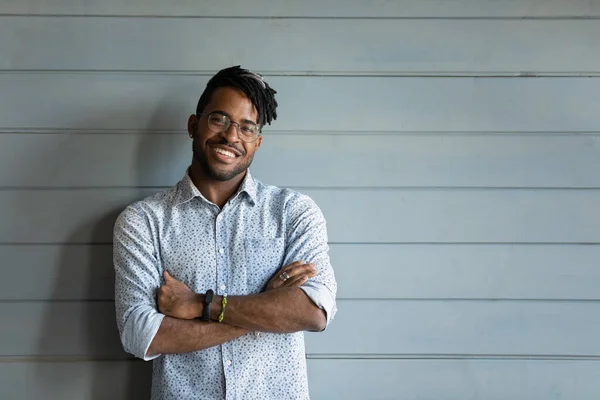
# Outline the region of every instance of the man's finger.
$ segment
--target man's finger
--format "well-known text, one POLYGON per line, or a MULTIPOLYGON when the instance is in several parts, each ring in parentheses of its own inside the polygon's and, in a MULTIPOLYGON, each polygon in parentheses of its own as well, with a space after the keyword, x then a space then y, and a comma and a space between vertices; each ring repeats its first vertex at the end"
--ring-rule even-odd
POLYGON ((165 281, 172 280, 176 279, 175 278, 174 279, 166 269, 163 273, 163 274, 165 281))
POLYGON ((291 265, 288 269, 284 270, 291 276, 296 275, 303 272, 303 271, 310 270, 314 264, 300 263, 299 263, 295 265, 291 265))
POLYGON ((282 286, 283 285, 283 281, 279 278, 278 278, 274 280, 271 285, 271 289, 276 289, 282 286))
POLYGON ((287 286, 297 278, 301 279, 305 274, 307 277, 307 279, 316 275, 317 273, 314 263, 306 264, 304 260, 298 260, 289 264, 278 271, 271 279, 268 285, 268 289, 276 289, 280 287, 287 286), (281 277, 285 272, 289 277, 284 281, 281 277))
POLYGON ((280 270, 280 274, 282 272, 287 272, 297 266, 305 264, 305 261, 303 260, 297 260, 287 265, 280 270))
POLYGON ((300 278, 300 280, 303 276, 307 276, 307 279, 317 275, 317 270, 314 268, 315 264, 301 264, 297 263, 297 265, 290 264, 290 268, 280 270, 278 274, 274 276, 273 281, 271 285, 273 289, 280 287, 286 286, 290 286, 295 279, 300 278), (289 277, 285 280, 280 277, 284 273, 289 277))
POLYGON ((283 280, 278 276, 282 273, 280 272, 271 278, 271 279, 268 284, 268 288, 270 289, 274 289, 278 288, 283 285, 283 280))
POLYGON ((291 276, 296 276, 309 273, 316 273, 316 269, 314 268, 315 264, 310 263, 308 264, 303 264, 294 266, 293 268, 286 272, 291 276))
POLYGON ((294 275, 291 275, 290 278, 285 281, 281 286, 289 286, 300 285, 309 279, 317 275, 317 271, 311 267, 306 267, 301 270, 294 271, 294 275), (298 283, 297 280, 302 280, 302 283, 298 283))
POLYGON ((307 281, 309 277, 306 275, 301 275, 287 280, 284 285, 288 287, 295 287, 300 286, 307 281))

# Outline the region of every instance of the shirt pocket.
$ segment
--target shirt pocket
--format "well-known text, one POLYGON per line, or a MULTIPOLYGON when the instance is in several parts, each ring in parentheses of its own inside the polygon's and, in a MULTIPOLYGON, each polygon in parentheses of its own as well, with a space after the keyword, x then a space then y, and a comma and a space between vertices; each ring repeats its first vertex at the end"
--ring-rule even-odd
POLYGON ((245 265, 248 293, 260 293, 265 287, 268 282, 281 266, 284 258, 284 238, 251 238, 245 240, 246 261, 245 265))

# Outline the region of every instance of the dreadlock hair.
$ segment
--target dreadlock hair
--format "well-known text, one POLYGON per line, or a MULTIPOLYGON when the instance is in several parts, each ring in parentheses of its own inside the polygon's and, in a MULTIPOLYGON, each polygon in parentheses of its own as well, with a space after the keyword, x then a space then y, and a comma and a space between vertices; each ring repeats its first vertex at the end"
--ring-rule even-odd
POLYGON ((239 89, 250 99, 257 111, 258 115, 258 125, 262 128, 266 123, 270 124, 277 116, 276 109, 278 105, 274 95, 278 93, 266 83, 261 75, 243 68, 238 65, 226 68, 221 70, 209 80, 204 91, 199 99, 196 110, 197 115, 202 113, 209 102, 214 91, 220 87, 233 87, 239 89))

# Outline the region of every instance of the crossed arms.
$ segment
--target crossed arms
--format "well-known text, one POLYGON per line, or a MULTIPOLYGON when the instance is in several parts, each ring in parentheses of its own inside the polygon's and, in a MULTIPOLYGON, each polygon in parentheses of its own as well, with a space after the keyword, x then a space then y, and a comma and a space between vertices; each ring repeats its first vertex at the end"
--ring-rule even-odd
MULTIPOLYGON (((326 313, 314 304, 298 286, 317 274, 313 266, 298 260, 282 269, 291 277, 285 282, 278 278, 279 271, 270 281, 265 292, 259 294, 244 296, 228 296, 224 323, 197 321, 202 314, 204 295, 195 293, 184 284, 178 281, 167 272, 164 273, 165 284, 159 289, 157 299, 159 309, 165 316, 147 351, 148 357, 158 354, 183 353, 200 350, 227 342, 251 331, 257 331, 279 333, 289 333, 303 330, 320 331, 326 327, 326 313)), ((221 310, 221 296, 215 296, 211 310, 211 320, 216 321, 221 310)))
MULTIPOLYGON (((295 260, 306 260, 314 263, 295 262, 283 267, 291 278, 285 283, 277 277, 281 270, 270 281, 263 293, 244 296, 228 296, 225 317, 222 323, 201 321, 197 319, 202 313, 203 294, 196 293, 167 273, 163 273, 164 284, 160 287, 161 275, 151 227, 145 209, 133 205, 124 210, 115 223, 114 236, 114 264, 116 273, 115 300, 118 327, 125 350, 147 361, 162 354, 182 353, 200 350, 230 341, 251 331, 281 333, 288 333, 305 330, 322 331, 335 313, 335 298, 336 286, 329 260, 324 218, 316 206, 297 210, 291 215, 287 235, 296 239, 286 244, 286 263, 295 260), (311 237, 323 238, 316 243, 311 237)), ((221 296, 215 296, 211 308, 211 319, 216 320, 221 310, 221 296)))

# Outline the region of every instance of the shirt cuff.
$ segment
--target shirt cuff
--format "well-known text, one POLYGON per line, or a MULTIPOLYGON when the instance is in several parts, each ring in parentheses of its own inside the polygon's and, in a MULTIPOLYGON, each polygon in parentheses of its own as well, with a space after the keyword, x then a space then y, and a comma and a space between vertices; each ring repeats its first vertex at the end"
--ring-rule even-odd
POLYGON ((326 329, 330 322, 334 317, 337 311, 336 302, 329 289, 324 284, 317 282, 312 282, 308 281, 300 287, 316 306, 317 306, 326 312, 326 329))
POLYGON ((148 305, 148 309, 138 309, 131 313, 124 328, 122 340, 125 348, 133 355, 146 361, 154 360, 162 354, 156 354, 151 356, 147 356, 147 351, 159 328, 165 315, 158 312, 153 308, 148 305))

